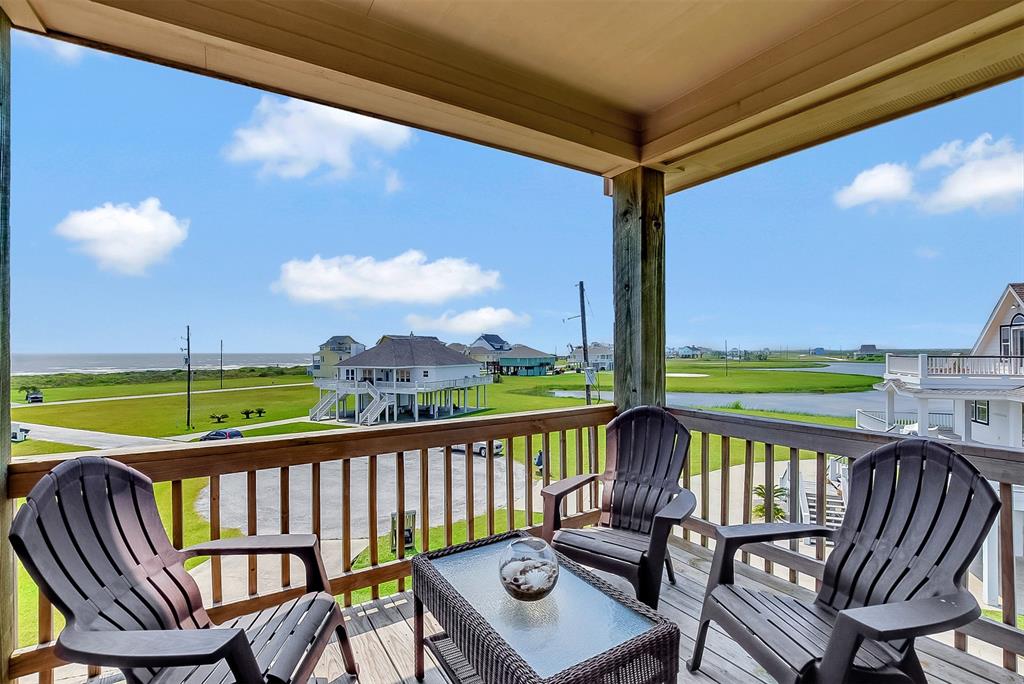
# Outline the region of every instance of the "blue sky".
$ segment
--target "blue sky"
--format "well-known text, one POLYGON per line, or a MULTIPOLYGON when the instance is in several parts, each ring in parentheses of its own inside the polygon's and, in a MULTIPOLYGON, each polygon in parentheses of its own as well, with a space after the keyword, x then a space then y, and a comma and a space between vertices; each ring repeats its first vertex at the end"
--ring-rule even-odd
MULTIPOLYGON (((349 115, 174 70, 16 34, 13 43, 12 341, 16 353, 176 351, 185 323, 192 324, 195 350, 213 351, 222 337, 229 352, 307 352, 331 334, 350 334, 370 344, 381 334, 413 331, 467 343, 485 329, 542 349, 561 351, 579 339, 578 321, 562 321, 577 309, 576 280, 587 281, 591 340, 611 339, 611 200, 603 196, 600 178, 460 141, 349 115)), ((668 343, 760 348, 823 346, 969 347, 1005 283, 1024 278, 1024 83, 1018 81, 668 197, 666 210, 668 343)))

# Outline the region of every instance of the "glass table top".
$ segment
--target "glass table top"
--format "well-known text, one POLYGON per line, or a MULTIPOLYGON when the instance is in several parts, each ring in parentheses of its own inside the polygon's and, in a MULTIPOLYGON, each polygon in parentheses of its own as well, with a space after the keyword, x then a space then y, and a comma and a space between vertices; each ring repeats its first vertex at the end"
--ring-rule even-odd
POLYGON ((554 590, 545 598, 532 602, 518 601, 507 594, 500 582, 498 569, 499 557, 512 540, 504 540, 430 561, 438 571, 524 660, 540 677, 548 677, 610 649, 652 628, 653 621, 610 597, 562 567, 554 590))

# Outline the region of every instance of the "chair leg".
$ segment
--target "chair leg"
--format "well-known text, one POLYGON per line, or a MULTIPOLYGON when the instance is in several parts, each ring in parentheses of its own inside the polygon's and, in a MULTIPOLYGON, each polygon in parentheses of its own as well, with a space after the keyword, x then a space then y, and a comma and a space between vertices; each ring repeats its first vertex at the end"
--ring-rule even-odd
POLYGON ((699 624, 691 657, 686 664, 687 670, 692 673, 698 671, 700 667, 707 634, 710 624, 710 619, 702 619, 699 624))
POLYGON ((671 557, 669 554, 666 554, 665 559, 665 568, 668 578, 670 584, 675 585, 676 581, 674 570, 671 557))
POLYGON ((914 684, 927 684, 928 681, 915 650, 912 645, 900 668, 914 684))
POLYGON ((345 667, 346 673, 353 675, 358 675, 358 666, 355 659, 347 632, 342 621, 335 629, 337 635, 339 647, 341 651, 345 667))

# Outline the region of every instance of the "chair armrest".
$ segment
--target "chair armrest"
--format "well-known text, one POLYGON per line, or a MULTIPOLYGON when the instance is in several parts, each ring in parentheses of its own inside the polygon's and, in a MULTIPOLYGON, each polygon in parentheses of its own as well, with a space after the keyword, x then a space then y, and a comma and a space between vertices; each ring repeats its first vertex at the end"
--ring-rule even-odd
POLYGON ((731 584, 734 580, 734 559, 736 551, 745 544, 793 539, 810 536, 831 537, 834 531, 824 526, 812 524, 786 523, 756 523, 750 524, 717 527, 715 532, 716 538, 716 545, 714 558, 709 576, 708 593, 720 584, 731 584))
POLYGON ((318 538, 312 534, 280 534, 278 535, 258 535, 212 540, 186 548, 181 552, 185 558, 208 555, 250 555, 291 554, 302 560, 306 570, 306 585, 308 591, 327 591, 329 587, 329 580, 320 554, 318 538))
POLYGON ((843 610, 838 613, 831 637, 819 666, 820 681, 841 681, 841 676, 848 671, 863 640, 889 641, 907 639, 934 634, 962 626, 976 619, 981 613, 976 600, 969 592, 961 591, 952 594, 936 597, 875 605, 843 610))
POLYGON ((560 529, 561 523, 559 508, 561 503, 565 496, 574 491, 597 479, 599 475, 595 473, 572 476, 552 483, 543 488, 541 492, 543 499, 543 521, 542 536, 549 544, 552 540, 554 532, 560 529))
POLYGON ((659 569, 664 561, 667 551, 667 545, 672 526, 683 523, 694 511, 697 503, 695 495, 687 489, 682 489, 672 500, 655 513, 648 544, 647 559, 650 567, 659 569))
POLYGON ((237 681, 262 682, 263 676, 243 630, 234 628, 218 629, 99 631, 86 631, 75 627, 61 631, 54 650, 59 657, 70 662, 120 668, 169 667, 211 664, 225 659, 237 681))

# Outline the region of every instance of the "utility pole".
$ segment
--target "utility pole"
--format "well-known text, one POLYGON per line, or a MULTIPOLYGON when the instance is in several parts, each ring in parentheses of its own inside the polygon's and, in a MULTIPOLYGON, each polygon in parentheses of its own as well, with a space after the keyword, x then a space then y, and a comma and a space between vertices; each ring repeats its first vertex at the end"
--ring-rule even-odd
POLYGON ((725 340, 725 374, 727 378, 729 371, 728 365, 729 357, 729 350, 727 338, 725 340))
POLYGON ((585 378, 585 386, 586 404, 591 406, 591 386, 586 380, 586 370, 589 369, 589 352, 587 334, 586 314, 585 307, 585 296, 584 283, 581 279, 578 284, 580 301, 580 313, 582 333, 583 358, 585 378))
POLYGON ((223 341, 221 338, 220 343, 220 389, 223 389, 224 372, 223 369, 223 341))
POLYGON ((191 398, 192 376, 191 362, 190 339, 190 326, 186 324, 186 337, 185 335, 186 346, 184 350, 185 354, 185 361, 187 376, 186 401, 186 425, 188 429, 192 429, 191 418, 191 398))

